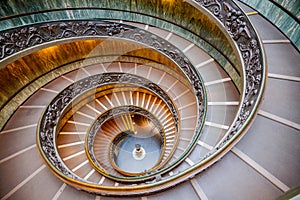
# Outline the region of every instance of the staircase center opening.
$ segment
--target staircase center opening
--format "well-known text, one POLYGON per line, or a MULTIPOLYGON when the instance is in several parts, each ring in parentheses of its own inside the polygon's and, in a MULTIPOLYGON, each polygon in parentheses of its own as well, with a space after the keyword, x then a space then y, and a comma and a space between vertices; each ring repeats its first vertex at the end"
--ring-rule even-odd
POLYGON ((136 113, 129 116, 130 121, 132 121, 132 125, 131 130, 129 130, 122 132, 113 140, 111 148, 111 160, 116 167, 119 172, 123 174, 129 175, 139 173, 145 173, 155 167, 161 158, 162 152, 163 154, 164 142, 163 136, 161 133, 162 130, 153 123, 151 119, 150 119, 145 116, 136 113))

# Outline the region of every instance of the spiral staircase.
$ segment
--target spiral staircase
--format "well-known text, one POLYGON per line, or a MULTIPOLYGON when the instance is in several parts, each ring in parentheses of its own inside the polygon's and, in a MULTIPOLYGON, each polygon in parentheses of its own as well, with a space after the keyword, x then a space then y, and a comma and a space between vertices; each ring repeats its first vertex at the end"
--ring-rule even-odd
POLYGON ((84 1, 79 5, 74 1, 58 2, 6 2, 1 6, 0 59, 0 100, 0 131, 0 199, 129 199, 282 199, 299 198, 300 168, 300 150, 299 85, 300 77, 299 64, 300 58, 297 32, 299 25, 298 15, 290 14, 297 23, 295 34, 281 26, 283 34, 272 24, 256 11, 242 2, 226 1, 149 1, 110 2, 84 1))

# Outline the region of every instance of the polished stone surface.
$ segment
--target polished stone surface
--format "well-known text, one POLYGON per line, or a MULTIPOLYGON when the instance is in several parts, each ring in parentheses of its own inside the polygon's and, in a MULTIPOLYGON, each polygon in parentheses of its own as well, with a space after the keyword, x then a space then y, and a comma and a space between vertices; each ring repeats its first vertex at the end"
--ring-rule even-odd
POLYGON ((10 18, 5 18, 0 21, 0 28, 3 30, 28 24, 32 24, 54 20, 86 19, 88 18, 92 19, 97 18, 113 20, 111 19, 119 19, 136 22, 145 23, 176 33, 188 39, 192 42, 198 43, 201 42, 201 47, 210 54, 212 52, 213 58, 215 53, 213 46, 222 53, 233 63, 237 64, 238 62, 231 46, 224 35, 217 26, 212 23, 209 19, 195 8, 187 3, 179 1, 174 1, 170 2, 166 1, 142 1, 138 2, 132 0, 122 1, 122 4, 118 1, 80 1, 82 2, 71 1, 62 3, 61 1, 53 0, 42 3, 30 2, 25 5, 16 1, 6 2, 0 9, 0 15, 7 16, 20 14, 24 14, 26 15, 10 18), (52 9, 60 9, 55 11, 49 12, 45 11, 36 13, 27 13, 32 12, 46 10, 50 10, 52 9), (198 39, 203 38, 211 44, 209 44, 198 39), (74 9, 64 10, 64 8, 81 8, 79 9, 74 9), (124 9, 124 11, 116 10, 114 9, 124 9), (98 8, 110 8, 103 10, 98 8), (213 31, 214 35, 210 35, 211 31, 213 31), (81 7, 88 7, 84 9, 81 7))
MULTIPOLYGON (((50 81, 64 74, 72 71, 86 65, 94 64, 98 62, 108 62, 115 61, 122 59, 122 55, 138 56, 139 57, 149 58, 154 61, 157 61, 171 67, 175 68, 175 64, 165 57, 148 49, 141 49, 139 45, 133 44, 129 45, 127 42, 125 46, 124 41, 94 40, 85 41, 63 44, 57 46, 46 48, 19 59, 0 70, 1 79, 0 80, 0 102, 1 113, 0 118, 0 124, 4 124, 5 122, 18 106, 21 104, 39 88, 43 86, 50 81), (92 58, 96 56, 100 57, 93 60, 89 58, 92 58), (117 57, 113 57, 110 55, 118 55, 117 57)), ((74 80, 78 79, 80 74, 87 76, 84 72, 78 73, 77 71, 74 75, 74 80)), ((53 95, 54 93, 45 92, 48 95, 53 95)))
POLYGON ((299 20, 300 18, 300 1, 296 0, 273 0, 282 7, 287 10, 295 17, 299 20))
POLYGON ((208 198, 209 199, 215 199, 230 200, 235 199, 252 200, 254 199, 259 200, 274 199, 281 194, 281 191, 273 185, 266 179, 262 179, 260 174, 232 153, 230 151, 224 158, 214 165, 208 170, 197 176, 196 179, 208 198))
POLYGON ((289 76, 300 77, 300 70, 299 66, 300 60, 300 55, 299 53, 292 45, 288 44, 265 44, 265 47, 266 55, 268 59, 268 69, 269 73, 280 74, 289 76))
POLYGON ((264 101, 263 101, 261 109, 268 112, 293 122, 300 124, 300 116, 299 114, 300 110, 299 106, 300 98, 300 91, 299 93, 300 84, 299 82, 289 81, 277 79, 272 79, 270 78, 267 83, 267 87, 266 89, 264 101), (290 112, 292 110, 295 112, 290 112))
MULTIPOLYGON (((296 186, 299 182, 299 175, 293 176, 299 169, 298 157, 299 157, 298 132, 288 127, 264 118, 259 115, 254 122, 253 126, 237 146, 241 150, 286 184, 292 187, 296 186)), ((203 173, 195 177, 197 182, 203 190, 205 194, 211 199, 274 199, 283 193, 268 181, 268 180, 240 159, 231 153, 230 153, 217 163, 203 173)), ((14 199, 20 199, 27 195, 33 197, 45 199, 47 197, 52 198, 63 183, 57 179, 50 173, 46 174, 46 168, 23 187, 18 190, 12 197, 14 199), (49 190, 41 194, 45 185, 49 190), (47 183, 46 185, 40 183, 47 183)), ((158 193, 147 196, 147 199, 199 199, 194 188, 192 186, 189 181, 183 183, 161 193, 158 193)), ((16 175, 20 174, 21 178, 12 180, 8 189, 5 184, 5 190, 8 191, 28 176, 36 167, 35 163, 26 162, 26 159, 31 159, 36 157, 26 155, 20 156, 9 164, 16 167, 15 163, 21 162, 32 167, 32 171, 26 170, 30 167, 26 166, 24 170, 18 171, 16 175), (21 174, 25 172, 25 176, 21 174)), ((95 199, 95 195, 85 193, 77 190, 67 185, 59 199, 95 199)), ((103 183, 113 186, 115 183, 105 179, 103 183)), ((101 196, 101 199, 113 200, 119 198, 101 196)), ((291 109, 286 112, 291 112, 293 117, 296 112, 298 114, 297 109, 291 109)), ((181 167, 181 171, 191 166, 187 164, 181 167)), ((272 98, 265 101, 266 104, 272 103, 272 98)), ((199 159, 198 155, 191 155, 192 158, 199 159)), ((279 92, 276 88, 279 84, 275 84, 274 91, 279 92)), ((291 88, 283 86, 286 91, 291 88)), ((134 198, 122 197, 122 199, 132 199, 134 198)), ((288 71, 292 74, 295 68, 288 71)), ((292 49, 291 45, 286 49, 292 49)), ((20 146, 16 146, 16 152, 20 146)), ((94 180, 99 182, 100 178, 94 180)), ((297 68, 298 64, 292 67, 297 68)), ((280 99, 284 102, 287 99, 280 99)), ((26 134, 20 136, 26 137, 26 134)), ((287 104, 291 101, 287 100, 287 104)))
POLYGON ((243 139, 237 146, 239 149, 245 153, 256 162, 263 167, 280 180, 292 188, 299 184, 300 174, 295 172, 300 171, 299 153, 300 155, 300 147, 299 143, 300 139, 299 131, 281 124, 275 122, 271 120, 261 116, 257 116, 253 124, 243 139))
POLYGON ((268 0, 239 0, 244 3, 245 3, 250 6, 257 10, 266 18, 274 24, 292 41, 299 51, 300 47, 300 36, 299 38, 300 26, 299 21, 300 1, 275 1, 278 3, 283 7, 290 11, 293 15, 289 15, 285 10, 268 0), (298 15, 297 16, 297 20, 295 20, 292 16, 298 15))

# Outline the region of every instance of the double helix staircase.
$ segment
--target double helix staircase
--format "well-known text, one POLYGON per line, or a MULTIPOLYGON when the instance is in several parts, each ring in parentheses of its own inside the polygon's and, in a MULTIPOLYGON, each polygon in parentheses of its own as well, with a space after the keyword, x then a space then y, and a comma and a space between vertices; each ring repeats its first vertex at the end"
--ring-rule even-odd
MULTIPOLYGON (((2 177, 0 181, 0 198, 5 199, 136 199, 274 199, 298 184, 300 178, 294 172, 300 169, 297 157, 299 151, 298 138, 299 126, 296 106, 298 98, 297 94, 298 72, 294 69, 299 58, 299 54, 282 34, 243 4, 239 3, 253 21, 263 38, 256 43, 251 40, 251 46, 235 45, 240 66, 236 65, 235 58, 230 57, 215 46, 203 47, 198 45, 197 40, 209 41, 212 35, 192 41, 189 37, 185 38, 174 30, 132 20, 121 20, 117 17, 89 24, 90 35, 77 40, 76 31, 69 32, 67 25, 60 25, 67 40, 50 47, 44 46, 35 53, 21 53, 14 66, 27 63, 33 67, 47 65, 45 61, 59 66, 36 78, 17 92, 8 105, 17 105, 2 129, 0 137, 0 172, 2 177), (264 54, 261 48, 261 41, 265 45, 270 71, 268 75, 263 62, 260 69, 257 62, 264 61, 264 54), (259 79, 257 74, 269 76, 264 103, 258 108, 264 85, 265 76, 259 79), (289 49, 281 60, 272 46, 278 46, 289 49), (95 35, 102 24, 111 36, 95 35), (287 106, 279 104, 279 100, 293 106, 295 109, 279 109, 287 106), (283 94, 290 93, 289 99, 276 94, 279 87, 283 94), (282 71, 274 60, 287 66, 287 71, 282 71), (149 47, 149 41, 162 42, 149 47), (189 74, 186 66, 193 66, 189 74), (63 64, 58 61, 64 59, 69 61, 63 64), (76 59, 64 55, 77 55, 76 59), (133 37, 127 29, 134 30, 133 37), (95 49, 86 55, 87 49, 95 49), (46 60, 38 59, 46 54, 46 60), (252 50, 258 43, 259 49, 252 50), (115 32, 121 27, 121 34, 115 32), (148 41, 142 37, 149 35, 148 41), (118 47, 120 52, 111 49, 118 47), (217 51, 222 58, 215 56, 217 51), (253 62, 246 59, 251 56, 253 62), (270 31, 275 35, 268 36, 270 31), (256 111, 259 115, 254 118, 256 111)), ((203 12, 212 12, 211 23, 218 23, 219 16, 218 9, 221 5, 226 7, 224 11, 239 15, 228 1, 206 4, 200 0, 186 2, 203 12)), ((224 27, 229 31, 227 36, 235 38, 236 31, 231 29, 229 17, 224 27)), ((247 31, 241 29, 242 42, 247 41, 247 31)), ((10 77, 18 77, 19 72, 11 70, 10 77)), ((23 82, 32 77, 17 78, 23 82)), ((8 107, 1 107, 2 111, 8 107)))

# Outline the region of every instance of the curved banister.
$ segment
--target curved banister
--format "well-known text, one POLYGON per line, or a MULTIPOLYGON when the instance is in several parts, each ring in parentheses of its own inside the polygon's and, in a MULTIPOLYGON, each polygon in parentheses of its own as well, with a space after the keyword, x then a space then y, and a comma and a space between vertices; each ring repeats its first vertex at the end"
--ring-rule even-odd
MULTIPOLYGON (((189 178, 198 173, 212 164, 222 157, 238 140, 242 136, 254 117, 256 110, 259 105, 264 87, 266 74, 266 68, 263 50, 260 40, 246 16, 233 1, 220 1, 216 0, 211 2, 203 1, 194 1, 196 8, 203 9, 210 14, 212 18, 217 19, 215 22, 224 27, 227 35, 230 39, 239 55, 243 66, 244 86, 238 115, 228 132, 216 148, 209 153, 201 162, 197 163, 186 170, 164 179, 158 179, 144 185, 133 186, 129 187, 125 186, 118 187, 106 186, 101 186, 93 184, 83 183, 71 174, 67 173, 62 168, 62 172, 69 177, 61 176, 60 178, 72 185, 92 192, 117 195, 133 195, 152 192, 164 189, 181 182, 189 178)), ((183 58, 183 54, 179 51, 174 50, 164 45, 162 40, 156 38, 144 39, 147 35, 147 31, 137 31, 136 34, 129 35, 125 38, 138 42, 143 42, 164 54, 178 64, 186 75, 193 86, 195 94, 198 99, 199 110, 199 116, 201 117, 206 108, 199 101, 205 99, 205 92, 202 87, 200 78, 197 71, 188 61, 183 58)), ((123 31, 129 26, 114 23, 110 26, 104 27, 106 34, 117 37, 127 35, 123 31)), ((74 32, 66 33, 69 31, 63 30, 67 27, 62 26, 59 35, 69 37, 77 33, 71 29, 74 32)), ((43 133, 41 133, 41 137, 37 139, 45 140, 50 139, 43 133)), ((44 126, 39 127, 46 132, 51 128, 44 124, 44 126)), ((52 148, 51 144, 45 146, 44 153, 52 148)), ((203 119, 200 124, 197 125, 196 130, 202 128, 203 119)), ((76 26, 76 23, 68 22, 71 27, 76 26)), ((51 162, 56 163, 55 158, 51 157, 51 162)), ((53 119, 47 113, 45 118, 53 119)), ((38 39, 35 41, 39 42, 42 40, 38 39)), ((60 172, 55 173, 60 174, 60 172)))

